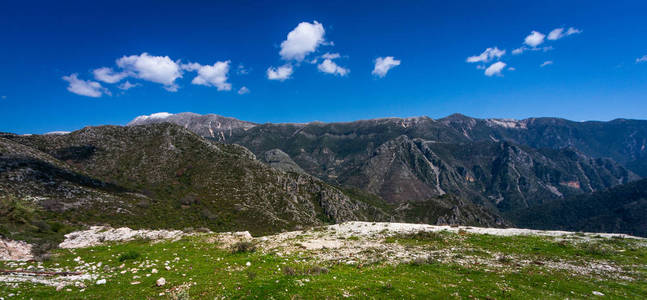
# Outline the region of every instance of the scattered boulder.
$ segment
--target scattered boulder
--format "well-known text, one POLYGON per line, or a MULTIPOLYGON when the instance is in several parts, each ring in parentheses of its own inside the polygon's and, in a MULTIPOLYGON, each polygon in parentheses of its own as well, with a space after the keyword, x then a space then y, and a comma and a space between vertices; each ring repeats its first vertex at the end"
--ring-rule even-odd
POLYGON ((97 286, 98 285, 102 285, 106 284, 106 279, 100 279, 96 281, 97 286))
POLYGON ((22 241, 17 241, 0 238, 0 261, 5 261, 9 260, 18 261, 24 261, 33 260, 32 249, 32 245, 29 244, 22 241))
POLYGON ((156 286, 163 286, 167 283, 166 282, 165 278, 162 277, 160 278, 156 281, 156 286))
POLYGON ((65 240, 58 246, 61 248, 82 248, 100 245, 106 242, 115 241, 128 241, 136 239, 147 239, 151 240, 172 239, 178 239, 187 234, 179 230, 135 230, 124 227, 116 229, 104 226, 93 226, 88 230, 73 232, 65 235, 65 240))
POLYGON ((210 243, 216 243, 219 247, 224 248, 229 248, 236 244, 235 243, 252 241, 254 239, 248 231, 242 231, 240 232, 225 232, 219 233, 210 237, 207 241, 210 243))

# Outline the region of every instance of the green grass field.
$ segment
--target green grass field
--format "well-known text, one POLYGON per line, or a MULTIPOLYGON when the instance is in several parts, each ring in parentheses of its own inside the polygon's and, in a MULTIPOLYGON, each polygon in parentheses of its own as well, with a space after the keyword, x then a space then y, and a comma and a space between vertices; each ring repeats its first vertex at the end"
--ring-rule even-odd
MULTIPOLYGON (((322 259, 308 250, 295 251, 285 255, 276 249, 265 249, 232 251, 230 247, 209 240, 210 234, 190 236, 174 242, 169 241, 155 242, 141 240, 80 249, 58 249, 49 260, 39 263, 0 262, 0 269, 27 268, 31 265, 42 268, 85 272, 96 276, 79 286, 70 285, 58 290, 53 286, 30 283, 0 283, 0 297, 7 299, 21 298, 98 299, 210 299, 218 298, 313 299, 369 298, 382 299, 474 298, 483 299, 582 299, 596 297, 623 299, 644 299, 647 295, 647 248, 645 241, 619 238, 597 239, 593 242, 562 241, 555 238, 532 236, 503 237, 487 235, 442 232, 402 235, 394 234, 377 241, 407 249, 414 248, 430 255, 396 263, 380 259, 350 264, 322 259), (569 269, 550 268, 551 262, 582 266, 604 264, 613 267, 615 271, 596 273, 582 273, 569 269), (167 283, 160 287, 154 283, 162 276, 167 283), (106 279, 106 284, 96 285, 98 279, 106 279), (437 253, 452 252, 442 258, 437 253), (594 291, 605 295, 596 296, 594 291)), ((343 240, 347 242, 363 242, 363 237, 343 240)), ((318 231, 310 231, 308 236, 323 235, 318 231)))

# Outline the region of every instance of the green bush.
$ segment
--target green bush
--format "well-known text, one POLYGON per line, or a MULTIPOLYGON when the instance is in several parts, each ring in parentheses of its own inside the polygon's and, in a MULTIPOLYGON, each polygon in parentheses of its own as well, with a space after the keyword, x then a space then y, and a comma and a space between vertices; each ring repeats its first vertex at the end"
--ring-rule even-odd
POLYGON ((250 253, 255 251, 257 246, 253 243, 248 241, 239 241, 232 246, 232 253, 250 253))
POLYGON ((120 255, 118 259, 121 262, 128 260, 134 260, 140 257, 141 256, 140 253, 137 252, 133 250, 131 250, 127 252, 120 255))
POLYGON ((283 273, 288 276, 293 276, 297 275, 297 272, 295 268, 288 266, 284 266, 283 269, 283 273))
POLYGON ((604 247, 604 245, 597 243, 587 242, 589 243, 583 243, 580 247, 580 251, 584 254, 594 256, 600 256, 605 257, 610 255, 614 253, 614 251, 608 247, 604 247))

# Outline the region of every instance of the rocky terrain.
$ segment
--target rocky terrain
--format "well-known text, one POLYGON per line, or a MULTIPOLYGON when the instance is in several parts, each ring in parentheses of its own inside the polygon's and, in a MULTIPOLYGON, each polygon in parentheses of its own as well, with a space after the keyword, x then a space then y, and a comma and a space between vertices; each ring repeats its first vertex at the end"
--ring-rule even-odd
POLYGON ((508 228, 504 229, 461 226, 442 226, 400 223, 347 222, 339 224, 252 238, 249 232, 206 233, 98 227, 67 234, 59 250, 55 250, 50 260, 42 262, 13 260, 0 262, 0 296, 8 298, 17 297, 111 298, 127 295, 140 298, 251 298, 269 294, 284 298, 318 298, 323 296, 337 298, 393 297, 400 298, 418 298, 433 295, 443 298, 551 298, 604 296, 615 298, 641 298, 644 294, 647 271, 647 243, 645 239, 621 234, 578 233, 563 231, 548 231, 508 228))

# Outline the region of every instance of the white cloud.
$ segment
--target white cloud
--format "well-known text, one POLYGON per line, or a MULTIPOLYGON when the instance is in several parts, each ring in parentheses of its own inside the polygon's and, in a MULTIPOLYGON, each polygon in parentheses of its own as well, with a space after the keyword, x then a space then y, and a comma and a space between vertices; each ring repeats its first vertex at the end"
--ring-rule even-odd
POLYGON ((554 49, 552 46, 540 47, 535 47, 531 48, 524 46, 521 47, 513 50, 512 49, 512 53, 513 55, 517 55, 521 54, 526 51, 541 51, 545 52, 550 51, 554 49))
POLYGON ((240 95, 246 94, 250 93, 250 90, 246 87, 244 86, 240 88, 237 93, 240 95))
POLYGON ((118 86, 119 89, 124 90, 126 90, 142 85, 138 83, 133 84, 128 81, 126 81, 118 86))
POLYGON ((349 73, 349 69, 338 66, 335 62, 328 58, 326 58, 322 63, 318 65, 318 67, 319 71, 330 74, 336 74, 334 75, 344 76, 348 74, 349 73))
POLYGON ((499 61, 492 64, 486 69, 485 69, 484 73, 486 76, 501 75, 501 71, 505 68, 506 64, 503 62, 499 61))
POLYGON ((302 22, 287 35, 287 39, 281 43, 281 49, 279 53, 284 60, 292 60, 301 61, 309 54, 315 51, 317 47, 324 43, 325 41, 324 37, 325 31, 322 25, 316 21, 312 22, 314 23, 302 22))
POLYGON ((513 67, 509 67, 508 70, 510 71, 514 71, 517 69, 513 67))
POLYGON ((283 81, 287 79, 289 79, 293 72, 293 69, 291 65, 287 64, 288 65, 284 65, 277 68, 271 67, 268 68, 266 74, 267 74, 267 78, 271 80, 276 80, 283 81))
POLYGON ((104 93, 109 95, 110 93, 107 89, 103 88, 100 83, 95 81, 85 80, 78 79, 78 73, 74 73, 68 76, 64 76, 61 78, 69 83, 67 90, 73 93, 84 96, 93 97, 97 98, 102 96, 104 93))
POLYGON ((152 56, 147 53, 143 53, 140 55, 125 56, 117 60, 117 65, 133 76, 137 78, 157 83, 163 84, 168 91, 177 91, 178 87, 175 83, 175 80, 182 77, 182 72, 180 67, 177 63, 173 61, 167 56, 152 56))
POLYGON ((8 96, 4 95, 0 97, 3 99, 6 99, 7 97, 8 96))
POLYGON ((582 32, 581 30, 571 27, 569 27, 569 29, 567 31, 566 36, 572 35, 574 34, 578 34, 582 32))
POLYGON ((218 91, 227 91, 231 90, 231 84, 227 82, 228 77, 229 67, 230 61, 226 61, 222 62, 218 61, 213 65, 205 65, 203 66, 195 63, 191 64, 191 68, 197 70, 198 75, 192 80, 192 83, 197 85, 214 86, 216 87, 218 91))
POLYGON ((525 44, 531 47, 536 47, 544 42, 545 35, 537 31, 532 31, 524 40, 525 44))
POLYGON ((554 64, 553 63, 553 61, 552 61, 548 60, 550 61, 546 61, 541 64, 540 67, 544 67, 550 65, 554 64))
POLYGON ((336 59, 341 57, 339 53, 326 53, 321 56, 321 57, 325 59, 336 59))
POLYGON ((180 67, 182 70, 191 71, 196 71, 202 67, 202 65, 198 63, 187 63, 185 64, 181 64, 180 67))
POLYGON ((637 58, 636 59, 636 63, 642 63, 647 62, 647 55, 644 55, 644 56, 637 58))
POLYGON ((250 69, 245 67, 244 65, 240 64, 237 67, 236 73, 240 75, 245 75, 249 74, 250 70, 250 69))
POLYGON ((378 57, 375 61, 375 65, 372 74, 377 76, 381 78, 385 77, 387 73, 390 69, 400 65, 401 61, 399 60, 395 60, 393 56, 388 56, 386 57, 378 57))
POLYGON ((550 40, 557 40, 569 35, 578 34, 582 32, 581 30, 571 27, 570 27, 565 31, 567 32, 564 32, 564 28, 557 28, 551 31, 548 35, 547 39, 550 40))
POLYGON ((515 49, 510 52, 514 55, 517 55, 523 53, 526 49, 527 51, 527 47, 521 47, 516 49, 515 49))
POLYGON ((341 57, 342 56, 338 53, 326 53, 322 55, 317 57, 315 57, 311 60, 307 62, 311 64, 316 64, 318 63, 320 59, 328 59, 333 60, 341 57))
POLYGON ((112 68, 104 67, 93 70, 94 77, 98 80, 103 82, 112 84, 120 81, 128 75, 125 72, 117 73, 112 70, 112 68))
POLYGON ((495 48, 488 48, 483 52, 479 55, 475 56, 471 56, 466 59, 466 62, 470 63, 479 62, 487 63, 488 62, 495 58, 499 58, 504 55, 507 51, 498 49, 498 47, 493 47, 495 48))
POLYGON ((550 40, 555 40, 559 39, 564 36, 563 32, 564 28, 556 28, 549 33, 547 39, 550 40))

